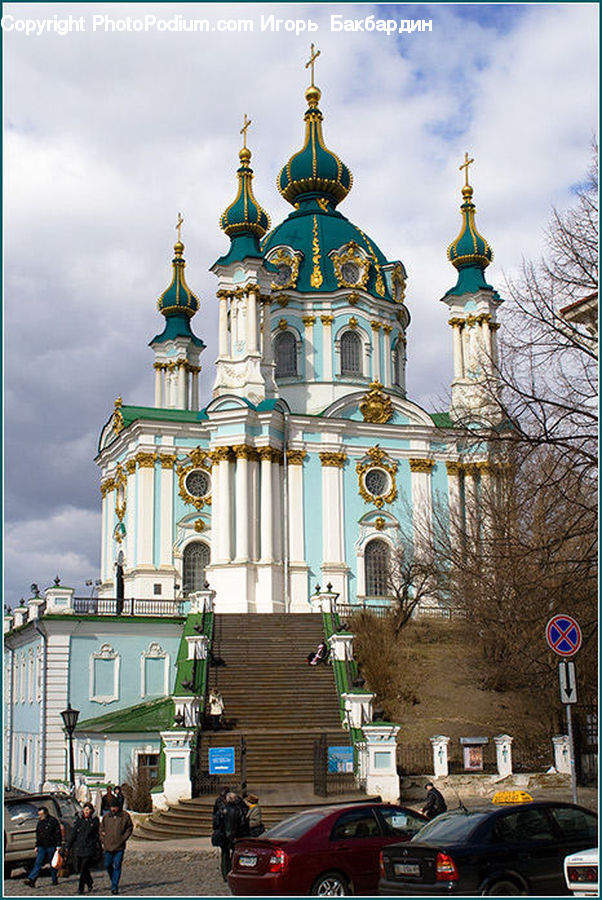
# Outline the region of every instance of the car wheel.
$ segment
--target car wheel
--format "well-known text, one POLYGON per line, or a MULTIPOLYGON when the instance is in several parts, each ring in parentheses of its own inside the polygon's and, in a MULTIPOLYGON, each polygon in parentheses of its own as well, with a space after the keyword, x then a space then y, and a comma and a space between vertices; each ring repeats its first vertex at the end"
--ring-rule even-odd
POLYGON ((10 877, 12 870, 12 864, 7 862, 4 862, 4 878, 6 879, 10 878, 10 877))
POLYGON ((483 895, 488 896, 518 896, 527 894, 513 880, 498 880, 492 884, 485 890, 483 891, 483 895))
POLYGON ((347 880, 340 873, 334 872, 327 872, 320 876, 314 883, 311 890, 311 895, 326 896, 343 896, 351 894, 347 880))

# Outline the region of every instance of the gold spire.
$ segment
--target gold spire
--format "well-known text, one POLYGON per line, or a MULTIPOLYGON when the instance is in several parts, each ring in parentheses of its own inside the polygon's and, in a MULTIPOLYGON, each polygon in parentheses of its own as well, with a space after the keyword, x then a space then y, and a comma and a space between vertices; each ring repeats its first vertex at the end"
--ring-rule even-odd
POLYGON ((465 153, 465 162, 459 166, 459 170, 465 169, 465 187, 469 187, 468 176, 468 168, 470 164, 474 163, 474 158, 469 159, 467 151, 465 153))
POLYGON ((253 120, 248 119, 245 112, 244 117, 243 125, 239 133, 243 135, 243 147, 239 153, 239 158, 243 166, 248 166, 251 158, 251 152, 247 147, 247 131, 253 120))
POLYGON ((311 87, 315 87, 314 80, 314 69, 315 61, 318 57, 322 51, 315 51, 313 43, 311 43, 310 58, 305 66, 306 69, 311 66, 311 87))
POLYGON ((178 219, 177 223, 175 227, 178 232, 178 241, 181 242, 181 227, 184 221, 183 216, 182 218, 181 212, 178 212, 178 219))
POLYGON ((249 127, 252 123, 252 120, 248 119, 245 112, 244 117, 243 125, 239 133, 243 135, 243 148, 248 148, 246 143, 247 139, 247 131, 249 127))
POLYGON ((320 54, 320 51, 315 51, 313 42, 311 46, 310 58, 305 66, 306 69, 311 66, 311 85, 307 89, 305 95, 307 101, 310 108, 315 109, 317 107, 321 97, 321 92, 314 82, 314 66, 316 60, 320 54))

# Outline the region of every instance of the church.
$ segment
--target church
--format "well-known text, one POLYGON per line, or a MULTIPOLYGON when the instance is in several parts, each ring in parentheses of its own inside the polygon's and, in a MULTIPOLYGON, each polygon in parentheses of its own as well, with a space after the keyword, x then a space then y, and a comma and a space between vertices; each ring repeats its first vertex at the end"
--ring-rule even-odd
POLYGON ((193 619, 210 597, 212 614, 296 614, 320 611, 324 587, 340 608, 388 605, 390 560, 428 526, 435 506, 458 510, 490 474, 486 453, 463 461, 457 423, 481 415, 496 362, 496 312, 502 300, 484 276, 494 253, 477 229, 467 153, 463 162, 459 230, 447 253, 455 275, 441 300, 448 306, 453 373, 449 413, 427 412, 406 395, 406 346, 411 337, 411 315, 406 300, 407 271, 402 259, 386 257, 375 240, 338 210, 354 185, 350 169, 327 143, 312 46, 311 75, 299 145, 276 176, 277 189, 292 209, 275 227, 254 192, 246 114, 231 202, 218 220, 225 237, 224 254, 210 266, 216 280, 216 300, 200 299, 194 292, 194 273, 187 273, 180 215, 167 286, 149 286, 149 327, 155 395, 154 407, 142 407, 118 398, 100 436, 97 459, 101 474, 101 571, 97 598, 80 598, 58 583, 5 618, 6 749, 5 781, 30 791, 69 780, 60 710, 69 704, 81 711, 76 743, 76 767, 90 782, 123 781, 132 758, 154 769, 165 748, 166 706, 182 689, 193 619), (211 397, 199 396, 199 375, 206 346, 199 324, 204 303, 219 306, 218 340, 211 397))

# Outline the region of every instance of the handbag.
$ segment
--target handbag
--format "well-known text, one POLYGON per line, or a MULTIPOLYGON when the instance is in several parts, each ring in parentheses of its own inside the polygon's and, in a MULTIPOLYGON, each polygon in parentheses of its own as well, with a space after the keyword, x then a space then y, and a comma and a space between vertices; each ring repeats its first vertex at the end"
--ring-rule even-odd
POLYGON ((223 831, 215 829, 211 836, 211 842, 212 846, 217 847, 223 847, 225 839, 225 835, 223 831))

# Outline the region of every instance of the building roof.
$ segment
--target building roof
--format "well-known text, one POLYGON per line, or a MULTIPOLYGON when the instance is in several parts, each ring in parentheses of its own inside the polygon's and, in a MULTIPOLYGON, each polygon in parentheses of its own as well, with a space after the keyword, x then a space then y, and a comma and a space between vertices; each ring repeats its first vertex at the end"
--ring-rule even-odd
POLYGON ((97 717, 78 722, 75 734, 84 732, 91 733, 126 733, 159 732, 172 727, 174 715, 174 703, 171 697, 164 697, 155 700, 125 708, 97 717))

